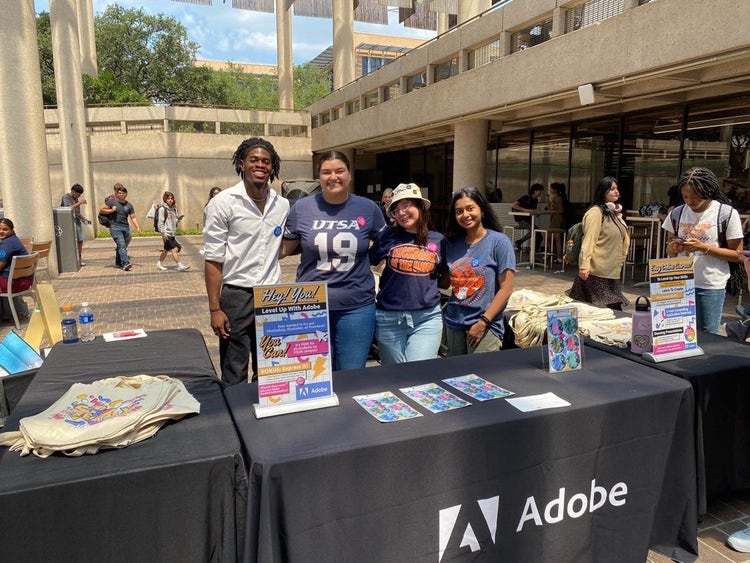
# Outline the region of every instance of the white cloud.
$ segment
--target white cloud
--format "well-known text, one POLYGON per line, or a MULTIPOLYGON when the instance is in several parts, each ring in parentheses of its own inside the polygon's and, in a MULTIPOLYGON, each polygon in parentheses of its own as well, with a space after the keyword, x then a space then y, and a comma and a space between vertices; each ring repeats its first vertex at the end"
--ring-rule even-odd
MULTIPOLYGON (((117 0, 117 4, 126 8, 139 8, 149 14, 162 14, 175 18, 185 26, 190 40, 200 44, 199 58, 214 60, 276 64, 276 23, 274 14, 235 9, 219 0, 215 0, 213 6, 191 4, 170 0, 117 0)), ((294 64, 302 64, 311 60, 332 44, 332 34, 331 21, 319 18, 293 17, 292 30, 294 64)), ((435 33, 405 28, 398 23, 394 11, 389 11, 389 26, 355 22, 355 31, 369 32, 379 34, 418 37, 425 39, 434 37, 435 33)), ((104 11, 108 5, 115 3, 111 0, 93 0, 95 14, 104 11)), ((35 12, 49 11, 49 0, 35 0, 35 12)))

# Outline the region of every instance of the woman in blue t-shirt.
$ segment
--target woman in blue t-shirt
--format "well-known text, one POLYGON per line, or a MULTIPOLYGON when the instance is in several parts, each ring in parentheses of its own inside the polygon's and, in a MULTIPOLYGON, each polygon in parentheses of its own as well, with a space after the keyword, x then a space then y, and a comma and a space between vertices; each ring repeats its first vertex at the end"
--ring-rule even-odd
POLYGON ((286 223, 282 256, 290 255, 301 246, 301 260, 297 272, 297 282, 327 282, 328 292, 330 335, 329 341, 333 347, 333 370, 364 368, 372 341, 375 327, 374 282, 368 254, 370 243, 386 224, 377 202, 350 193, 351 179, 350 165, 346 156, 337 150, 323 153, 319 162, 319 176, 322 192, 299 200, 292 208, 286 223))
MULTIPOLYGON (((12 260, 13 256, 24 256, 29 253, 21 241, 15 234, 13 221, 7 218, 4 218, 0 220, 0 289, 3 293, 7 291, 12 260)), ((13 292, 20 292, 29 288, 33 283, 33 275, 28 277, 16 279, 13 283, 13 292)), ((21 317, 28 317, 28 307, 22 297, 14 297, 14 304, 16 309, 21 317)))
MULTIPOLYGON (((502 234, 502 229, 483 195, 475 187, 467 187, 454 194, 451 202, 449 216, 447 257, 450 274, 451 295, 445 311, 446 337, 449 356, 473 353, 497 351, 502 347, 504 329, 503 312, 512 292, 516 264, 512 244, 506 235, 502 234)), ((440 286, 448 288, 448 279, 445 275, 440 286)))
POLYGON ((437 358, 443 327, 438 280, 446 271, 446 241, 442 234, 430 230, 427 212, 431 202, 422 196, 419 186, 411 183, 397 185, 387 211, 395 221, 393 227, 381 231, 370 251, 371 262, 375 265, 385 261, 380 280, 380 289, 377 296, 375 337, 377 341, 380 360, 382 365, 437 358))

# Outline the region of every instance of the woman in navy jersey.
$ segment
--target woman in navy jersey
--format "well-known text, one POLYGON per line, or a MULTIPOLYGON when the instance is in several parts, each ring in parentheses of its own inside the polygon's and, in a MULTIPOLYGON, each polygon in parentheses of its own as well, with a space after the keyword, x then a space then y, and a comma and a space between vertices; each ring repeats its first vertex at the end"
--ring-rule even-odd
POLYGON ((334 371, 364 367, 374 334, 375 322, 375 302, 374 279, 370 269, 369 250, 370 243, 385 226, 385 220, 377 203, 349 192, 352 178, 348 159, 342 152, 330 151, 321 155, 318 171, 322 192, 295 202, 287 220, 282 255, 288 255, 301 247, 301 260, 297 272, 297 282, 327 282, 328 292, 330 333, 334 371))

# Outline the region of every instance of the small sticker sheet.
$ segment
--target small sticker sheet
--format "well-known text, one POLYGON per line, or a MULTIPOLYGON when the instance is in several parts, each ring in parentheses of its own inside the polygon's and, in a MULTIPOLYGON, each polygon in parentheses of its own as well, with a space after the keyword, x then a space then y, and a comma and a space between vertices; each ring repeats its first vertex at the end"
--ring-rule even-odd
POLYGON ((434 413, 438 413, 465 407, 472 404, 462 399, 435 383, 426 384, 412 387, 400 388, 399 390, 418 404, 423 407, 434 413))
POLYGON ((550 373, 568 371, 581 369, 582 365, 581 341, 578 331, 578 312, 576 307, 547 310, 547 332, 549 367, 550 373))
POLYGON ((507 397, 515 394, 515 393, 494 384, 474 374, 469 374, 462 376, 443 379, 444 382, 470 397, 479 401, 484 401, 507 397))
POLYGON ((372 416, 381 422, 391 422, 409 419, 422 416, 422 414, 403 401, 390 391, 380 393, 356 396, 352 398, 372 416))

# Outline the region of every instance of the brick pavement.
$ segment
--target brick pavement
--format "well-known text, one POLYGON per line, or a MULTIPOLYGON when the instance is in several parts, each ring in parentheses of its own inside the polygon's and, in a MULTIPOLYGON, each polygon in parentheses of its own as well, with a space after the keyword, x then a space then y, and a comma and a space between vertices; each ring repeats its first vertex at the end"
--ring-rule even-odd
MULTIPOLYGON (((133 267, 128 273, 114 267, 114 242, 108 238, 84 242, 84 259, 87 265, 78 272, 62 274, 52 281, 59 305, 70 303, 77 308, 82 301, 88 301, 94 310, 97 334, 131 328, 143 328, 146 332, 168 328, 196 328, 204 335, 214 365, 218 367, 218 342, 210 329, 202 268, 202 260, 198 251, 202 245, 201 236, 188 236, 178 238, 183 245, 182 258, 192 268, 185 272, 178 272, 172 267, 167 271, 156 270, 156 263, 161 245, 161 239, 134 237, 129 250, 133 267)), ((750 492, 739 492, 732 496, 710 499, 709 513, 702 518, 699 533, 701 563, 750 561, 746 555, 734 552, 724 545, 727 535, 743 528, 746 522, 750 522, 750 492)), ((575 273, 572 269, 564 273, 544 272, 539 268, 531 271, 519 266, 514 287, 533 289, 547 293, 558 293, 570 288, 575 273)), ((293 282, 298 257, 289 257, 282 262, 283 281, 293 282)), ((733 311, 738 299, 729 296, 725 309, 725 319, 737 319, 733 311)), ((645 288, 637 288, 628 282, 624 287, 626 295, 632 300, 639 294, 645 294, 645 288)), ((12 321, 0 325, 0 339, 13 328, 12 321)), ((649 552, 648 562, 667 563, 666 558, 649 552)), ((169 350, 164 354, 179 354, 180 350, 169 350)))

